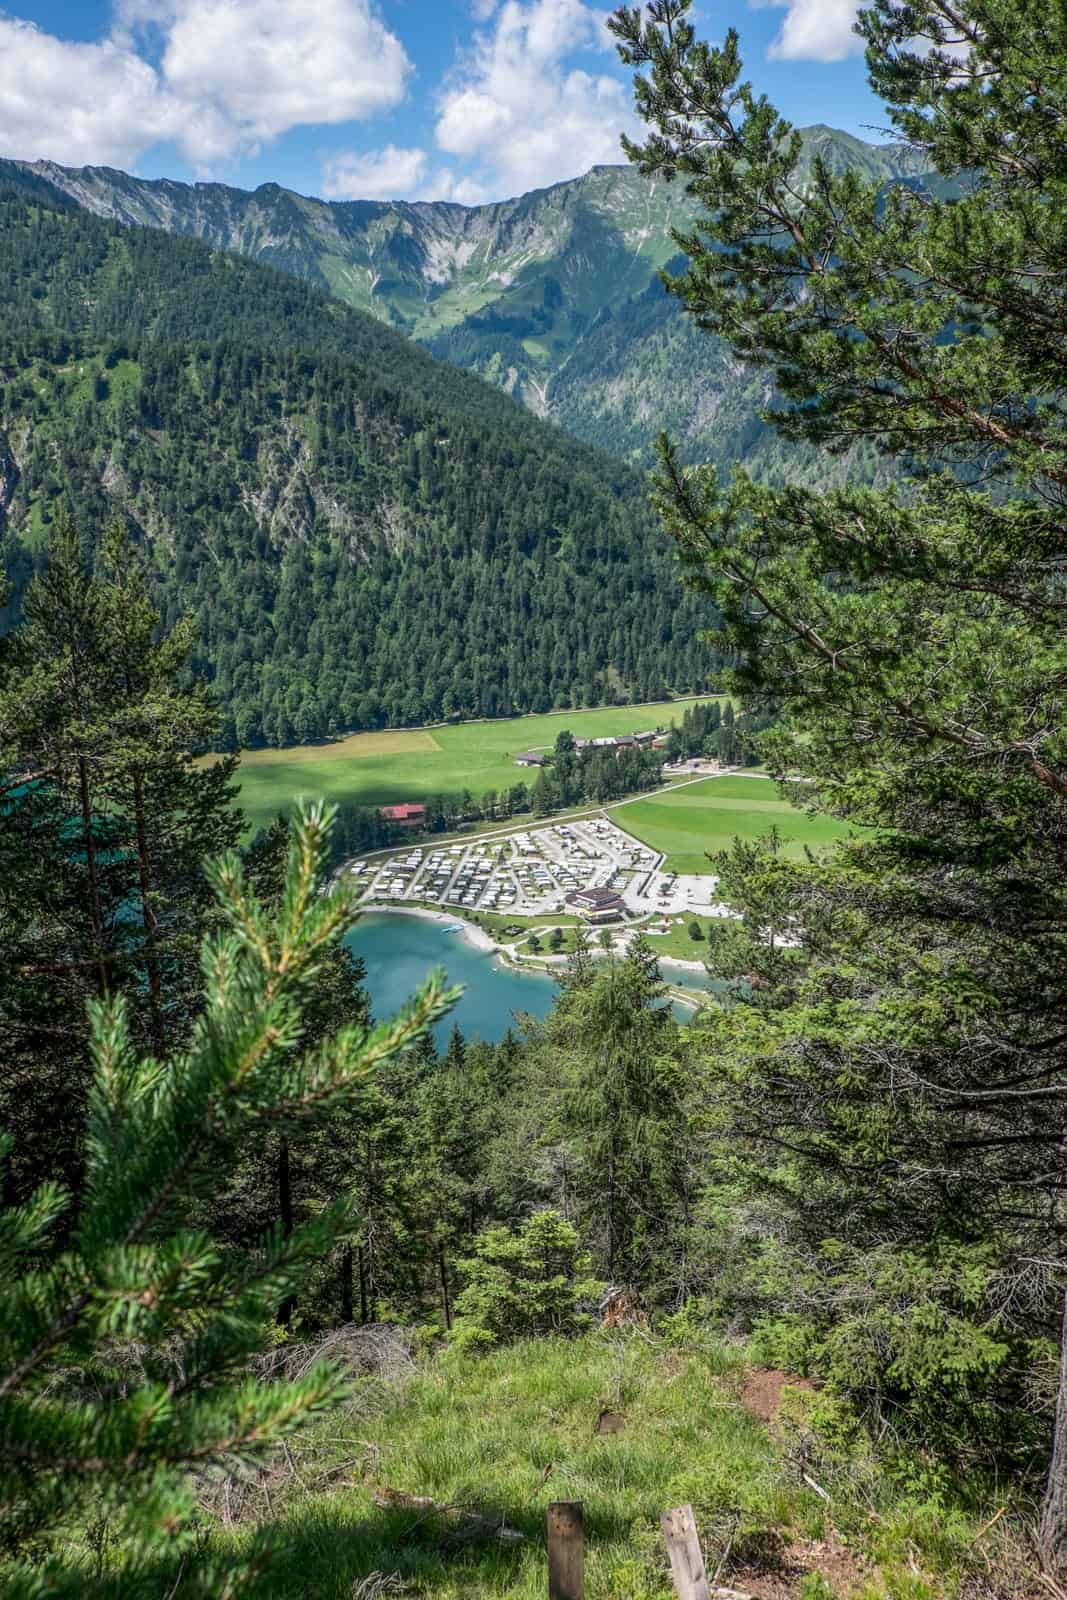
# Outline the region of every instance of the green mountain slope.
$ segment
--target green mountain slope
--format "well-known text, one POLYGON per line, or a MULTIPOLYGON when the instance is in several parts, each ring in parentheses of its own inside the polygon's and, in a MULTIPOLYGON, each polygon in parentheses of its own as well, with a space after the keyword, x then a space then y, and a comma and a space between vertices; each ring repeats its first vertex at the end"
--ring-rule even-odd
MULTIPOLYGON (((644 296, 675 251, 669 229, 689 226, 695 210, 683 187, 647 180, 629 166, 600 166, 580 178, 501 203, 470 208, 442 202, 322 202, 268 184, 251 193, 219 185, 140 180, 106 168, 66 169, 43 162, 25 170, 54 184, 80 206, 123 222, 194 235, 219 248, 241 252, 316 284, 348 303, 397 326, 455 365, 474 369, 539 413, 554 417, 586 440, 643 460, 664 409, 663 365, 682 356, 683 370, 694 375, 704 396, 684 429, 688 454, 728 461, 738 439, 748 448, 766 440, 754 417, 763 386, 758 374, 738 380, 720 352, 687 324, 675 303, 667 301, 654 331, 641 329, 644 296), (624 371, 618 373, 611 347, 621 331, 627 337, 624 371), (727 434, 722 403, 708 406, 708 396, 730 394, 727 434), (605 333, 605 320, 622 316, 622 325, 605 333)), ((888 182, 916 175, 916 158, 906 146, 873 146, 821 125, 804 131, 808 160, 818 153, 835 169, 854 168, 875 181, 888 182)))
POLYGON ((331 730, 654 696, 669 687, 699 687, 709 667, 692 603, 678 585, 672 553, 654 525, 639 478, 538 420, 475 378, 437 362, 406 339, 303 283, 198 243, 47 206, 47 191, 0 175, 0 536, 9 571, 20 586, 38 558, 58 496, 69 495, 94 531, 118 514, 145 545, 155 593, 168 620, 189 605, 198 610, 204 657, 243 742, 305 740, 331 730))

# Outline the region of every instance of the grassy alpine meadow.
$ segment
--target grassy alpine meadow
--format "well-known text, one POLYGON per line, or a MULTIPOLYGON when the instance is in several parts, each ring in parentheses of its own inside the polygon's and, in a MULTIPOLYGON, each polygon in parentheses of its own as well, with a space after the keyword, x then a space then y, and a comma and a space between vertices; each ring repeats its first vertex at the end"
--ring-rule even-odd
POLYGON ((303 796, 373 806, 425 799, 428 795, 470 792, 477 795, 534 780, 537 770, 517 767, 514 759, 520 751, 549 749, 563 728, 585 738, 632 733, 678 720, 696 698, 675 701, 437 726, 432 728, 361 733, 324 745, 249 751, 243 756, 239 775, 241 789, 240 802, 253 828, 265 825, 303 796))
MULTIPOLYGON (((544 1600, 547 1588, 544 1528, 547 1504, 558 1500, 584 1503, 586 1600, 672 1600, 673 1591, 658 1520, 664 1509, 691 1502, 710 1572, 719 1571, 719 1582, 749 1593, 817 1600, 846 1595, 931 1600, 957 1592, 959 1564, 986 1508, 939 1504, 928 1512, 883 1482, 830 1486, 830 1505, 806 1484, 788 1445, 799 1429, 785 1419, 813 1396, 781 1389, 777 1421, 769 1426, 754 1395, 760 1379, 746 1368, 742 1348, 702 1337, 690 1345, 654 1335, 599 1331, 576 1339, 533 1339, 480 1356, 450 1352, 424 1360, 413 1375, 384 1384, 370 1379, 346 1418, 333 1417, 302 1441, 268 1492, 279 1553, 271 1567, 272 1600, 381 1600, 392 1595, 434 1600, 544 1600), (622 1421, 619 1432, 597 1432, 603 1411, 622 1421)), ((252 1532, 252 1523, 215 1536, 225 1548, 241 1547, 252 1532)))
POLYGON ((621 805, 615 816, 620 825, 655 849, 666 853, 668 868, 684 873, 699 873, 708 871, 708 854, 729 848, 735 838, 755 840, 775 826, 783 838, 785 855, 800 857, 805 846, 820 847, 847 837, 853 830, 831 817, 808 814, 781 798, 772 779, 743 776, 729 776, 699 781, 621 805))

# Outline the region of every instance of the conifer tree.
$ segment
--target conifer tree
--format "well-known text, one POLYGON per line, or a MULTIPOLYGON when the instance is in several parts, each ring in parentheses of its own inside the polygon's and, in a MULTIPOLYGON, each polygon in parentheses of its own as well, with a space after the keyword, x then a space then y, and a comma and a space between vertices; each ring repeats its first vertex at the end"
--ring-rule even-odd
POLYGON ((88 562, 70 516, 59 516, 45 567, 26 592, 23 623, 4 641, 0 667, 0 745, 4 774, 0 859, 0 918, 5 933, 0 961, 0 1010, 8 1043, 8 1070, 0 1087, 0 1114, 19 1135, 8 1179, 19 1190, 59 1167, 75 1182, 76 1138, 87 1077, 86 999, 126 994, 128 1026, 137 1046, 170 1049, 188 1033, 198 1000, 198 949, 212 906, 203 860, 237 843, 241 826, 232 784, 234 757, 201 766, 193 758, 218 734, 219 713, 202 681, 182 681, 193 638, 187 621, 162 634, 136 557, 118 529, 104 538, 95 571, 88 562))
MULTIPOLYGON (((660 505, 691 581, 720 615, 719 643, 739 662, 732 687, 785 715, 761 749, 796 799, 880 830, 820 865, 752 858, 729 886, 757 946, 761 907, 791 905, 794 958, 743 1004, 713 1019, 706 1035, 708 1090, 727 1106, 734 1148, 747 1151, 751 1195, 775 1196, 781 1270, 760 1269, 773 1306, 808 1327, 828 1376, 874 1414, 946 1450, 1029 1451, 1051 1430, 1026 1401, 1035 1350, 1054 1371, 1067 1262, 1067 1182, 1060 1112, 1067 1089, 1067 661, 1063 625, 1067 468, 1067 213, 1063 10, 1028 0, 875 0, 858 18, 872 84, 899 132, 931 169, 925 184, 879 185, 815 159, 802 169, 800 136, 743 78, 736 31, 714 47, 697 40, 686 0, 655 0, 612 19, 650 135, 626 150, 643 172, 685 182, 704 206, 698 225, 676 240, 689 265, 669 286, 702 327, 775 376, 779 401, 769 420, 830 454, 871 449, 906 480, 886 489, 778 487, 682 466, 669 440, 661 444, 660 505)), ((1059 1506, 1045 1520, 1044 1555, 1056 1567, 1067 1553, 1067 1468, 1060 1467, 1059 1506)))
POLYGON ((564 1082, 560 1132, 574 1144, 581 1165, 575 1179, 586 1237, 596 1239, 597 1266, 611 1281, 643 1285, 650 1281, 650 1263, 660 1245, 671 1206, 670 1150, 680 1131, 682 1112, 677 1096, 677 1039, 655 957, 646 941, 637 938, 624 959, 599 962, 565 986, 543 1034, 544 1060, 564 1082))
MULTIPOLYGON (((252 1465, 344 1394, 340 1374, 322 1362, 297 1381, 263 1380, 249 1370, 279 1309, 350 1222, 343 1200, 285 1234, 273 1228, 255 1250, 231 1259, 189 1220, 237 1149, 269 1132, 303 1135, 370 1091, 376 1069, 409 1048, 454 999, 434 976, 399 1017, 372 1028, 355 1023, 313 1043, 305 1035, 301 1009, 327 953, 355 919, 344 892, 320 893, 328 842, 328 814, 315 806, 293 825, 283 897, 273 911, 256 898, 235 855, 224 856, 207 871, 217 899, 219 928, 203 945, 204 1003, 186 1047, 165 1060, 142 1053, 130 1033, 128 1002, 112 994, 90 1002, 92 1080, 88 1101, 83 1205, 57 1248, 53 1241, 72 1199, 62 1182, 46 1182, 23 1204, 0 1212, 5 1272, 0 1291, 0 1479, 5 1555, 0 1561, 0 1585, 11 1598, 131 1594, 147 1574, 164 1575, 193 1547, 194 1473, 252 1465), (118 1543, 115 1569, 97 1584, 63 1545, 90 1511, 109 1518, 118 1543)), ((229 1569, 193 1562, 183 1591, 215 1596, 236 1593, 240 1583, 270 1593, 262 1539, 229 1569)))

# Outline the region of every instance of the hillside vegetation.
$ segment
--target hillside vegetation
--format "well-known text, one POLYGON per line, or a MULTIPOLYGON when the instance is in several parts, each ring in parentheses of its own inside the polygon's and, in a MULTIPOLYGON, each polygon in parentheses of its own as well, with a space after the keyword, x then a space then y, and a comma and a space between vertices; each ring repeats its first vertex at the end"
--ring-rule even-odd
POLYGON ((227 734, 246 744, 302 742, 341 729, 659 698, 667 689, 704 687, 711 663, 696 639, 696 605, 682 590, 667 542, 654 524, 639 479, 534 418, 478 380, 435 361, 401 336, 288 277, 199 244, 44 205, 10 187, 0 195, 0 527, 3 555, 18 592, 35 566, 59 500, 70 497, 95 529, 118 517, 145 547, 152 590, 168 622, 192 607, 199 623, 195 668, 209 675, 228 710, 227 734))
MULTIPOLYGON (((700 209, 682 185, 647 179, 628 166, 599 166, 577 179, 490 205, 466 207, 449 202, 323 202, 268 183, 251 193, 223 185, 146 180, 107 168, 68 169, 45 162, 18 167, 74 204, 122 222, 186 234, 277 267, 406 332, 444 360, 474 371, 591 444, 646 463, 658 429, 668 426, 692 459, 749 460, 767 473, 805 471, 817 458, 795 448, 784 451, 757 416, 768 395, 765 374, 744 372, 723 346, 700 335, 654 277, 677 253, 670 229, 689 229, 700 209)), ((910 179, 925 171, 924 158, 904 144, 872 144, 819 124, 804 131, 804 177, 817 157, 835 172, 849 170, 880 184, 910 179)), ((846 469, 856 476, 874 470, 870 456, 863 453, 846 469)))
MULTIPOLYGON (((773 1600, 792 1594, 811 1600, 890 1594, 920 1600, 956 1593, 961 1579, 986 1568, 969 1544, 981 1527, 980 1501, 934 1510, 867 1466, 848 1473, 821 1461, 819 1469, 834 1491, 832 1506, 803 1479, 813 1396, 801 1379, 792 1389, 777 1375, 753 1375, 745 1347, 690 1335, 683 1327, 662 1337, 627 1329, 569 1339, 526 1340, 487 1356, 405 1361, 384 1328, 365 1342, 392 1357, 389 1376, 363 1378, 348 1415, 311 1434, 297 1454, 235 1502, 249 1521, 273 1508, 279 1553, 270 1575, 277 1600, 351 1600, 351 1595, 409 1595, 431 1600, 545 1600, 545 1509, 553 1500, 582 1501, 586 1528, 587 1600, 675 1600, 658 1520, 666 1507, 692 1503, 708 1566, 720 1584, 773 1600), (619 1432, 596 1431, 603 1411, 622 1424, 619 1432), (509 1537, 492 1536, 502 1523, 509 1537)), ((249 1538, 247 1529, 222 1536, 221 1544, 239 1552, 249 1538)))

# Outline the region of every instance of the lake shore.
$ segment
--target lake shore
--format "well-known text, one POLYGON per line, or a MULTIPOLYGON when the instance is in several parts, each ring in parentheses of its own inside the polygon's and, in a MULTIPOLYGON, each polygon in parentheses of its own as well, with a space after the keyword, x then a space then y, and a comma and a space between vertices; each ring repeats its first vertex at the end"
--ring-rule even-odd
POLYGON ((460 916, 423 907, 370 902, 360 907, 360 913, 404 916, 432 922, 445 927, 459 926, 460 936, 475 949, 488 954, 505 954, 503 948, 481 928, 460 916))
MULTIPOLYGON (((518 956, 515 948, 516 940, 506 944, 497 941, 482 928, 466 919, 461 915, 420 906, 372 902, 360 907, 362 913, 411 917, 449 927, 458 926, 461 931, 458 935, 474 948, 486 954, 493 954, 518 971, 542 971, 564 966, 570 957, 548 955, 526 961, 518 956)), ((704 963, 663 956, 658 958, 662 967, 704 974, 704 963)), ((596 959, 607 953, 594 945, 589 952, 596 959)))

